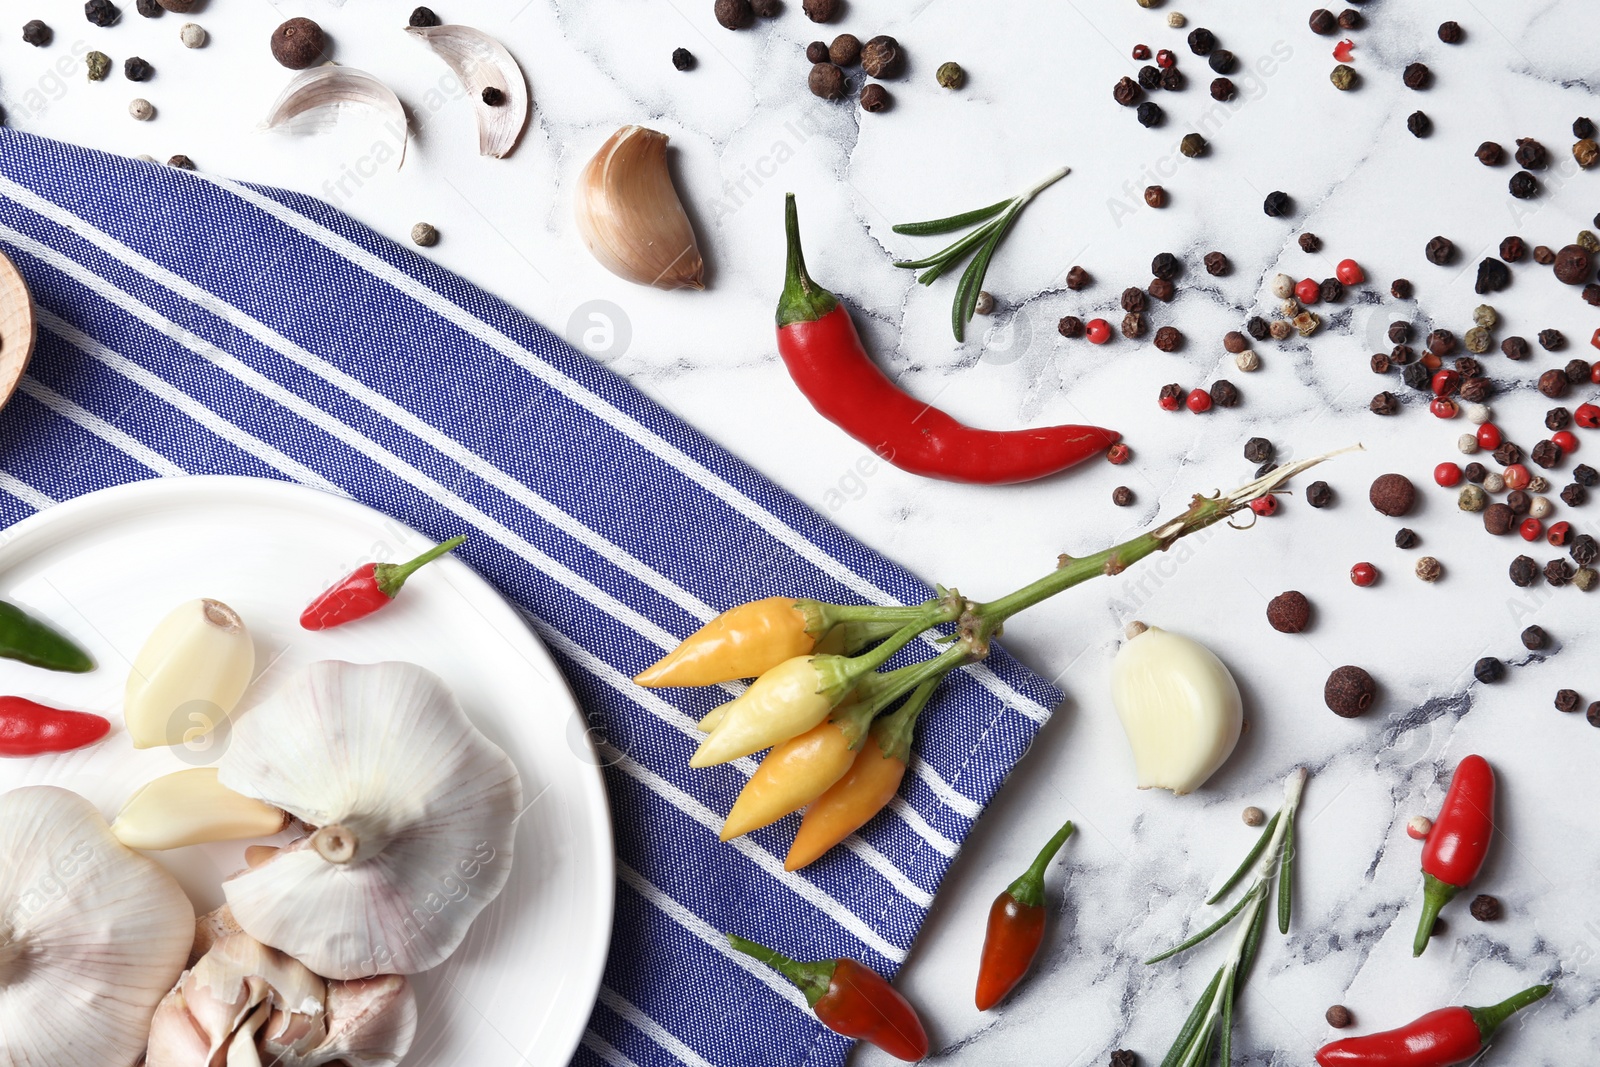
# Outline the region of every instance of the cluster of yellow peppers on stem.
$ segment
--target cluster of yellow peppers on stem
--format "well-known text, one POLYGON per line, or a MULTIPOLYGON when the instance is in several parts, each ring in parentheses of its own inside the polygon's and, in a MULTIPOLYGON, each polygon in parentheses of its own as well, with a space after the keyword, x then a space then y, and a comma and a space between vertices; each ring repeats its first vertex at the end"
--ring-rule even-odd
POLYGON ((1001 599, 979 604, 941 587, 929 601, 910 607, 839 605, 789 597, 770 597, 735 607, 717 616, 635 680, 646 687, 702 686, 755 677, 743 695, 711 712, 698 725, 708 734, 690 761, 692 767, 709 767, 771 749, 738 797, 721 830, 725 841, 805 811, 784 865, 791 871, 808 865, 865 824, 895 797, 908 766, 917 719, 945 675, 965 664, 982 660, 1007 618, 1067 588, 1103 574, 1114 574, 1187 535, 1233 515, 1327 456, 1284 465, 1232 493, 1196 497, 1183 515, 1121 544, 1078 560, 1062 555, 1057 570, 1001 599), (954 624, 954 631, 939 638, 951 646, 933 658, 886 672, 878 669, 925 631, 954 624))

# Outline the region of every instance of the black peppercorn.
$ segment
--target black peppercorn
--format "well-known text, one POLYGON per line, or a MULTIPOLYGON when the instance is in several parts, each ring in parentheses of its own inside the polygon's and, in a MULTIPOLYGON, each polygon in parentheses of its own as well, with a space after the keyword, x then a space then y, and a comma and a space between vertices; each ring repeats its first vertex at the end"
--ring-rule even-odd
POLYGON ((1493 450, 1492 455, 1501 466, 1509 466, 1521 462, 1523 455, 1522 449, 1513 442, 1505 441, 1493 450))
POLYGON ((1143 127, 1150 128, 1158 125, 1164 120, 1164 113, 1159 105, 1150 100, 1137 104, 1136 118, 1143 127))
POLYGON ((1537 625, 1531 625, 1521 632, 1521 641, 1525 648, 1531 651, 1543 650, 1548 641, 1548 636, 1544 630, 1537 625))
POLYGON ((1482 515, 1485 531, 1493 536, 1502 536, 1509 532, 1516 521, 1515 513, 1509 504, 1497 502, 1487 506, 1482 515))
POLYGON ((1169 67, 1161 71, 1160 86, 1164 91, 1173 92, 1182 91, 1186 85, 1186 80, 1183 74, 1175 67, 1169 67))
POLYGON ((1377 374, 1386 374, 1390 371, 1392 366, 1390 358, 1386 353, 1375 353, 1370 357, 1369 364, 1371 370, 1377 374))
POLYGON ((1271 459, 1275 450, 1274 446, 1268 439, 1260 437, 1251 437, 1244 446, 1243 455, 1246 460, 1253 463, 1261 463, 1271 459))
POLYGON ((413 10, 409 18, 409 26, 422 28, 435 27, 441 25, 441 21, 438 15, 427 6, 419 6, 413 10))
POLYGON ((117 22, 120 17, 120 10, 109 0, 88 0, 84 7, 86 17, 92 24, 102 27, 107 27, 117 22))
POLYGON ((1396 547, 1405 550, 1414 548, 1419 542, 1419 537, 1412 529, 1402 527, 1395 535, 1394 542, 1396 547))
POLYGON ((1557 254, 1547 246, 1543 245, 1537 245, 1533 250, 1532 254, 1534 261, 1540 265, 1548 266, 1553 264, 1557 254))
POLYGON ((1419 109, 1408 116, 1407 123, 1408 130, 1414 137, 1421 138, 1428 137, 1432 130, 1432 122, 1428 115, 1419 109))
POLYGON ((1237 406, 1240 400, 1240 392, 1232 382, 1225 379, 1219 379, 1210 387, 1210 393, 1214 404, 1219 407, 1230 408, 1237 406))
POLYGON ((1438 28, 1438 36, 1441 41, 1448 44, 1458 43, 1463 38, 1463 30, 1456 21, 1445 21, 1438 28))
POLYGON ((1513 584, 1519 587, 1529 587, 1537 581, 1540 574, 1538 564, 1533 559, 1525 555, 1519 555, 1511 563, 1509 569, 1509 576, 1513 584))
POLYGON ((1273 191, 1266 196, 1263 203, 1263 212, 1270 217, 1281 217, 1289 214, 1292 209, 1290 197, 1284 191, 1273 191))
POLYGON ((1453 332, 1442 327, 1431 330, 1426 339, 1426 345, 1429 352, 1441 357, 1451 354, 1457 346, 1457 339, 1453 332))
POLYGON ((1469 483, 1480 484, 1486 479, 1488 472, 1486 467, 1481 463, 1475 461, 1467 464, 1463 469, 1463 476, 1469 483))
POLYGON ((1565 559, 1558 558, 1550 561, 1545 565, 1543 572, 1546 582, 1553 587, 1561 587, 1569 584, 1575 572, 1575 567, 1565 559))
POLYGON ((1565 347, 1565 336, 1560 330, 1552 328, 1539 331, 1537 339, 1541 347, 1548 351, 1556 351, 1565 347))
POLYGON ((1270 600, 1267 606, 1267 619, 1272 628, 1280 633, 1293 634, 1301 633, 1309 626, 1312 609, 1310 602, 1301 592, 1291 590, 1278 595, 1270 600))
POLYGON ((1358 717, 1370 707, 1376 695, 1376 685, 1369 672, 1357 666, 1347 665, 1335 669, 1329 676, 1325 684, 1324 697, 1326 705, 1339 716, 1349 718, 1358 717))
POLYGON ((1406 365, 1402 375, 1404 382, 1412 388, 1424 391, 1431 391, 1431 384, 1432 372, 1423 363, 1411 363, 1406 365))
POLYGON ((1425 254, 1429 262, 1438 265, 1446 265, 1454 255, 1455 246, 1451 240, 1442 236, 1435 236, 1426 243, 1425 254))
POLYGON ((1516 142, 1517 146, 1514 157, 1519 166, 1529 170, 1543 170, 1547 164, 1547 153, 1543 145, 1533 138, 1518 138, 1516 142))
POLYGON ((1120 304, 1124 312, 1138 312, 1143 311, 1146 305, 1146 295, 1143 290, 1137 287, 1129 287, 1121 293, 1120 304))
POLYGON ((1536 196, 1539 190, 1539 184, 1535 176, 1526 171, 1520 171, 1510 179, 1508 187, 1510 194, 1514 197, 1521 199, 1528 199, 1536 196))
POLYGON ((837 36, 829 46, 829 59, 837 65, 843 67, 854 66, 861 59, 862 45, 860 41, 855 35, 846 33, 837 36))
POLYGON ((1333 492, 1330 485, 1325 481, 1319 480, 1310 484, 1305 491, 1305 498, 1308 505, 1314 508, 1321 509, 1331 505, 1333 501, 1333 492))
POLYGON ((1213 276, 1223 276, 1229 273, 1230 266, 1229 261, 1225 254, 1213 250, 1205 255, 1203 261, 1207 273, 1213 276))
POLYGON ((1069 315, 1061 318, 1058 323, 1058 332, 1065 338, 1074 339, 1082 336, 1084 332, 1084 324, 1079 317, 1069 315))
POLYGON ((1151 264, 1151 272, 1155 277, 1170 280, 1174 279, 1180 273, 1181 264, 1177 257, 1169 252, 1162 252, 1153 257, 1151 264))
POLYGON ((192 159, 186 155, 178 154, 169 158, 168 165, 177 169, 195 171, 197 168, 192 159))
POLYGON ((695 58, 689 50, 680 47, 674 50, 671 57, 673 66, 679 71, 688 71, 695 66, 695 58))
POLYGON ((1328 35, 1334 33, 1338 26, 1336 17, 1330 10, 1320 8, 1313 11, 1309 18, 1309 25, 1312 32, 1321 35, 1328 35))
POLYGON ((1137 79, 1141 87, 1147 90, 1153 90, 1161 88, 1161 69, 1155 66, 1147 64, 1140 69, 1137 79))
POLYGON ((1182 386, 1175 383, 1162 386, 1157 397, 1164 407, 1168 404, 1175 404, 1172 410, 1182 406, 1185 395, 1185 391, 1182 386))
POLYGON ((1375 395, 1369 404, 1369 408, 1372 412, 1381 416, 1387 416, 1396 414, 1400 407, 1398 399, 1393 393, 1385 391, 1375 395))
POLYGON ((1217 49, 1208 57, 1208 64, 1215 73, 1223 75, 1232 73, 1238 64, 1233 52, 1227 49, 1217 49))
POLYGON ((1258 341, 1265 341, 1270 335, 1270 330, 1266 320, 1259 316, 1253 316, 1245 323, 1245 331, 1254 339, 1258 341))
POLYGON ((1196 158, 1204 154, 1209 146, 1206 139, 1198 133, 1188 133, 1180 140, 1179 151, 1188 158, 1196 158))
POLYGON ((286 68, 297 70, 309 68, 321 60, 327 48, 327 38, 321 27, 309 18, 295 17, 281 24, 273 33, 271 39, 271 50, 275 59, 286 68))
POLYGON ((1406 87, 1415 90, 1423 89, 1428 85, 1431 79, 1431 73, 1426 64, 1419 62, 1414 62, 1406 66, 1403 72, 1403 80, 1406 87))
POLYGON ((860 104, 863 110, 870 113, 878 113, 890 106, 892 99, 885 87, 873 82, 862 89, 860 97, 860 104))
POLYGON ((723 27, 730 30, 742 29, 752 22, 754 14, 750 0, 715 0, 714 13, 717 22, 723 27))
POLYGON ((1567 689, 1562 689, 1557 692, 1554 702, 1555 709, 1564 713, 1570 713, 1578 710, 1581 700, 1580 696, 1575 690, 1567 689))
POLYGON ((1470 356, 1462 356, 1455 360, 1454 368, 1462 377, 1462 384, 1481 375, 1483 369, 1478 360, 1470 356))
POLYGON ((22 35, 23 39, 27 44, 37 47, 44 47, 49 45, 53 39, 53 32, 47 24, 40 20, 35 19, 28 22, 23 26, 22 35))
POLYGON ((1586 117, 1580 117, 1575 119, 1572 125, 1573 137, 1580 139, 1590 139, 1596 136, 1596 125, 1592 120, 1586 117))
POLYGON ((1494 657, 1483 657, 1476 661, 1473 671, 1475 677, 1479 682, 1490 684, 1500 681, 1504 675, 1504 667, 1501 661, 1494 657))
POLYGON ((1486 141, 1481 143, 1475 152, 1475 156, 1483 165, 1491 167, 1499 166, 1504 160, 1504 150, 1498 142, 1486 141))
POLYGON ((840 5, 838 0, 803 0, 802 8, 806 16, 813 22, 824 23, 831 21, 838 15, 840 5))
POLYGON ((1403 278, 1395 280, 1391 285, 1391 296, 1398 300, 1411 300, 1413 293, 1413 287, 1411 282, 1403 278))
POLYGON ((1302 233, 1297 237, 1297 242, 1302 251, 1311 254, 1317 253, 1322 248, 1322 242, 1316 234, 1307 231, 1302 233))
POLYGON ((1493 921, 1499 919, 1502 913, 1501 905, 1498 899, 1488 894, 1479 894, 1472 900, 1469 910, 1473 918, 1480 921, 1493 921))
POLYGON ((1578 464, 1572 471, 1573 480, 1581 486, 1594 488, 1600 482, 1600 471, 1587 464, 1578 464))
POLYGON ((1147 331, 1147 320, 1142 313, 1130 312, 1123 317, 1120 328, 1123 336, 1129 339, 1136 339, 1142 337, 1147 331))
POLYGON ((1124 76, 1114 85, 1113 94, 1114 101, 1123 106, 1133 106, 1143 97, 1143 91, 1137 83, 1131 78, 1124 76))
POLYGON ((1158 350, 1169 353, 1177 350, 1182 346, 1183 336, 1177 328, 1170 326, 1163 326, 1156 331, 1153 342, 1158 350))
POLYGON ((1133 491, 1128 486, 1118 486, 1113 490, 1112 499, 1115 506, 1124 507, 1131 505, 1134 499, 1133 491))
POLYGON ((1590 254, 1580 245, 1573 244, 1562 247, 1556 254, 1553 265, 1554 273, 1558 280, 1566 284, 1582 284, 1590 280, 1592 273, 1592 264, 1590 254))
POLYGON ((1525 338, 1513 335, 1504 339, 1501 344, 1501 351, 1509 360, 1518 361, 1528 359, 1532 351, 1525 338))
POLYGON ((1217 40, 1214 34, 1208 29, 1202 27, 1192 30, 1187 36, 1187 44, 1194 55, 1203 57, 1209 55, 1216 46, 1217 40))
POLYGON ((1154 278, 1146 285, 1146 290, 1151 297, 1168 303, 1173 297, 1176 288, 1170 280, 1158 278, 1154 278))
POLYGON ((1211 82, 1209 90, 1211 96, 1214 100, 1225 102, 1235 98, 1237 90, 1232 80, 1226 77, 1218 77, 1211 82))
POLYGON ((1348 30, 1359 29, 1363 23, 1362 15, 1355 8, 1347 8, 1339 14, 1337 22, 1340 28, 1348 30))
POLYGON ((1073 291, 1080 291, 1092 283, 1092 275, 1079 265, 1073 265, 1068 271, 1065 278, 1066 286, 1073 291))
POLYGON ((829 62, 829 49, 827 43, 820 41, 813 41, 807 45, 805 54, 808 61, 813 64, 829 62))
POLYGON ((1474 288, 1476 294, 1483 295, 1504 289, 1510 282, 1510 271, 1505 263, 1495 257, 1486 257, 1479 263, 1474 288))
POLYGON ((505 105, 508 99, 506 93, 498 87, 492 86, 485 86, 480 95, 484 105, 491 107, 500 107, 505 105))
POLYGON ((1109 1067, 1137 1067, 1137 1059, 1136 1054, 1128 1050, 1116 1050, 1112 1052, 1109 1067))
POLYGON ((138 14, 145 18, 159 18, 165 14, 165 10, 157 0, 136 0, 135 7, 138 14))
POLYGON ((1521 238, 1513 235, 1504 239, 1499 246, 1499 254, 1501 259, 1509 263, 1520 262, 1526 254, 1526 246, 1521 238))
POLYGON ((1344 289, 1342 283, 1336 278, 1330 277, 1325 279, 1320 283, 1319 292, 1320 299, 1324 302, 1335 303, 1341 301, 1344 295, 1344 289))
POLYGON ((1600 542, 1592 535, 1585 533, 1577 536, 1570 544, 1569 552, 1575 562, 1580 566, 1588 566, 1594 563, 1600 556, 1600 542))
POLYGON ((1563 369, 1570 383, 1574 385, 1580 385, 1591 380, 1593 366, 1586 360, 1575 358, 1567 363, 1563 369))
POLYGON ((1585 302, 1593 306, 1600 306, 1600 284, 1590 283, 1585 285, 1581 292, 1581 296, 1585 302))
POLYGON ((1157 185, 1153 185, 1146 187, 1143 198, 1148 207, 1159 209, 1166 205, 1166 194, 1163 186, 1157 185))
POLYGON ((870 39, 862 46, 861 55, 862 67, 869 76, 876 79, 888 79, 898 76, 903 65, 903 57, 896 39, 887 35, 879 35, 870 39))
POLYGON ((1564 487, 1560 494, 1560 499, 1570 507, 1581 507, 1587 502, 1588 496, 1587 488, 1577 482, 1573 482, 1564 487))
POLYGON ((849 85, 842 69, 828 62, 814 64, 808 76, 808 85, 812 93, 820 98, 837 100, 845 97, 849 85))

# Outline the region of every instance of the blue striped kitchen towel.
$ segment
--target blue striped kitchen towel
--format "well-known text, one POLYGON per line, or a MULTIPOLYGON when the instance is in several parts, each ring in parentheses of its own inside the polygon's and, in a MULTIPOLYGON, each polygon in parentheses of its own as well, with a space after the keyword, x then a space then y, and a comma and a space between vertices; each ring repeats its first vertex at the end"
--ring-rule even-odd
POLYGON ((1059 699, 1059 693, 997 650, 985 666, 956 676, 925 715, 920 758, 898 801, 845 847, 799 874, 781 868, 793 822, 723 845, 716 833, 750 766, 688 772, 695 722, 723 693, 667 690, 647 695, 628 680, 721 608, 780 590, 840 602, 917 603, 928 586, 850 538, 616 376, 509 306, 313 199, 104 154, 0 129, 0 244, 23 272, 39 305, 40 339, 27 379, 0 416, 0 519, 6 526, 51 503, 115 484, 169 474, 225 474, 287 479, 339 490, 436 538, 473 530, 462 556, 534 619, 588 713, 629 752, 606 770, 621 873, 611 954, 578 1065, 839 1065, 850 1044, 820 1026, 782 979, 725 947, 716 930, 761 930, 776 947, 803 958, 855 957, 891 975, 904 959, 958 845, 1059 699))

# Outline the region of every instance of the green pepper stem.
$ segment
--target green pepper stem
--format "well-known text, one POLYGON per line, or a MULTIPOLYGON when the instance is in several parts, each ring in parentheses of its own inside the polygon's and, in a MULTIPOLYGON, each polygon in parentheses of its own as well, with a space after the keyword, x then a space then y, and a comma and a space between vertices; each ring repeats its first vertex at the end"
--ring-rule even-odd
POLYGON ((1424 952, 1430 940, 1435 922, 1443 906, 1455 897, 1462 887, 1451 885, 1424 871, 1424 887, 1423 908, 1413 945, 1413 956, 1418 957, 1424 952))
POLYGON ((838 305, 838 300, 833 294, 817 285, 807 273, 799 233, 797 209, 794 193, 786 195, 785 212, 785 227, 787 246, 785 285, 778 304, 777 321, 779 327, 800 323, 813 322, 833 311, 838 305))
POLYGON ((913 690, 898 709, 874 722, 870 732, 879 746, 884 758, 897 760, 908 765, 916 724, 922 711, 943 680, 941 676, 923 682, 913 690))
POLYGON ((375 565, 374 576, 380 591, 391 599, 396 596, 407 579, 420 568, 459 547, 467 538, 463 535, 459 535, 434 546, 422 554, 403 564, 382 563, 375 565))
POLYGON ((1056 832, 1039 853, 1031 866, 1009 886, 1006 892, 1021 905, 1029 907, 1042 907, 1044 903, 1044 878, 1047 868, 1075 828, 1070 819, 1056 832))
POLYGON ((780 973, 804 994, 809 1006, 813 1007, 830 988, 837 961, 833 960, 813 962, 796 961, 772 949, 729 932, 726 936, 732 947, 764 963, 780 973))
POLYGON ((1478 1026, 1483 1043, 1488 1044, 1495 1031, 1511 1016, 1525 1007, 1542 999, 1552 991, 1551 984, 1542 984, 1528 988, 1500 1003, 1489 1007, 1477 1008, 1471 1007, 1467 1009, 1478 1026))
POLYGON ((964 644, 958 643, 934 658, 881 674, 868 675, 859 685, 858 694, 864 704, 873 708, 874 713, 879 712, 907 693, 930 681, 936 684, 947 674, 973 658, 964 644))

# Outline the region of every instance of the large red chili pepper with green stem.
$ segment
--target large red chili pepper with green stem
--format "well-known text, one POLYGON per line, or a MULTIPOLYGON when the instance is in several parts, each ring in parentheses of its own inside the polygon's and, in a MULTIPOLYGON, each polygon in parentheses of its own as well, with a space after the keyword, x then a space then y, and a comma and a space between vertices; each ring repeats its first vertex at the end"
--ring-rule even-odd
POLYGON ((988 431, 967 427, 943 411, 906 394, 879 369, 866 352, 849 314, 833 294, 817 285, 807 273, 800 242, 795 201, 792 193, 786 200, 787 273, 777 312, 778 349, 798 387, 819 413, 888 462, 915 474, 961 482, 991 484, 1023 482, 1054 474, 1100 452, 1121 438, 1116 432, 1091 426, 1065 425, 1014 431, 988 431))
POLYGON ((466 540, 465 536, 457 536, 442 543, 406 563, 367 563, 321 594, 305 609, 300 620, 303 628, 314 631, 327 629, 360 619, 389 605, 398 594, 405 582, 416 570, 460 546, 466 540))
POLYGON ((1551 993, 1551 985, 1538 985, 1523 991, 1499 1004, 1487 1008, 1451 1007, 1431 1012, 1401 1028, 1359 1037, 1346 1038, 1323 1047, 1315 1056, 1320 1067, 1447 1067, 1474 1059, 1488 1044, 1493 1034, 1512 1014, 1551 993))
POLYGON ((929 1043, 924 1026, 914 1008, 880 975, 854 960, 842 959, 813 962, 798 962, 769 948, 733 934, 727 934, 730 945, 777 970, 803 993, 820 1022, 844 1036, 869 1042, 898 1059, 915 1062, 928 1056, 929 1043))
POLYGON ((88 713, 56 709, 19 697, 0 697, 0 757, 29 757, 49 753, 69 752, 97 742, 108 734, 111 724, 105 718, 88 713))
POLYGON ((1045 930, 1044 875, 1048 866, 1075 828, 1068 820, 1046 844, 1030 867, 996 898, 991 906, 976 987, 975 1004, 980 1011, 988 1010, 1008 995, 1020 982, 1030 968, 1040 948, 1045 930))
POLYGON ((1435 921, 1442 907, 1476 878, 1484 863, 1494 830, 1495 777, 1489 765, 1481 756, 1467 755, 1457 767, 1437 818, 1423 848, 1421 865, 1424 877, 1424 897, 1423 908, 1413 946, 1414 956, 1420 956, 1427 947, 1435 921))

